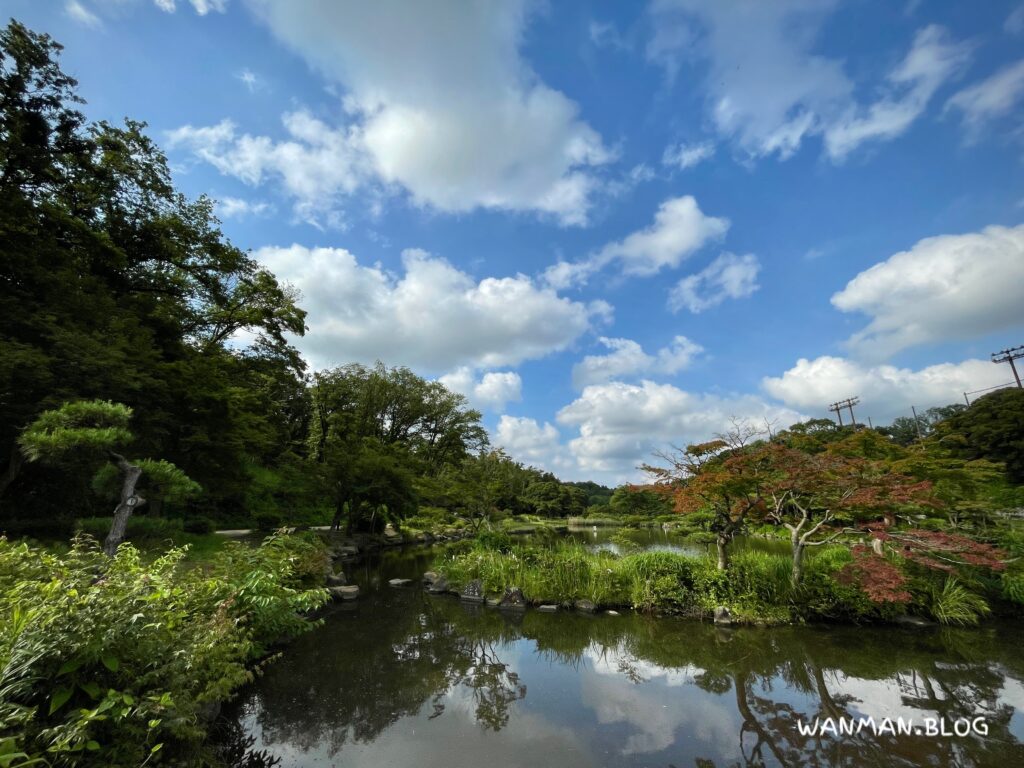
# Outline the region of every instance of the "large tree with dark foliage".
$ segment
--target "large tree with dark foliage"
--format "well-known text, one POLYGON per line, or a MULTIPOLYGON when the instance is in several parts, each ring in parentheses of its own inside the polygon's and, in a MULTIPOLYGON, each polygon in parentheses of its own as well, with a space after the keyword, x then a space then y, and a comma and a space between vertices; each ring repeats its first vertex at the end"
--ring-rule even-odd
POLYGON ((62 72, 57 61, 61 46, 13 21, 0 32, 0 489, 5 514, 30 508, 35 515, 88 506, 90 475, 26 468, 16 444, 17 435, 42 412, 72 401, 97 398, 126 404, 136 412, 134 453, 165 456, 207 488, 203 503, 213 511, 228 512, 241 506, 249 467, 275 462, 296 448, 296 402, 302 399, 301 361, 285 336, 304 332, 304 313, 296 305, 294 293, 221 235, 209 199, 188 200, 174 189, 165 157, 145 134, 143 123, 88 123, 80 111, 75 81, 62 72), (231 343, 233 335, 246 329, 257 340, 243 350, 231 343))

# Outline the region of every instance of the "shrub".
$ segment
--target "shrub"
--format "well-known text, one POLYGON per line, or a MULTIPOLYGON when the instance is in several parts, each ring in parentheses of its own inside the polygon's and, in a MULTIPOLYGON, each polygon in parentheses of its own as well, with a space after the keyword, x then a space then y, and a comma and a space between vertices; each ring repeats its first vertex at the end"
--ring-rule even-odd
POLYGON ((272 509, 259 511, 253 514, 253 524, 258 531, 265 532, 277 530, 284 525, 284 517, 279 511, 272 509))
POLYGON ((186 549, 174 549, 146 564, 132 544, 122 545, 113 559, 105 557, 91 537, 81 536, 64 557, 0 539, 0 743, 56 766, 102 766, 155 764, 187 750, 204 736, 204 729, 217 704, 252 677, 251 665, 272 645, 311 626, 300 615, 324 603, 326 590, 302 588, 303 564, 310 561, 313 542, 296 537, 271 536, 258 548, 232 542, 206 571, 181 565, 186 549))

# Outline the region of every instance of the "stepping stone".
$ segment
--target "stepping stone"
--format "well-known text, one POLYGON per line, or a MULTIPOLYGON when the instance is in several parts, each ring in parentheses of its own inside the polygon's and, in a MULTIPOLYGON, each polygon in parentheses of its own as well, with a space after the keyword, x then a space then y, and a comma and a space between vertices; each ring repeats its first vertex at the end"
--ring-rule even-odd
POLYGON ((359 594, 359 587, 355 585, 349 586, 337 586, 328 588, 330 593, 334 599, 349 600, 355 600, 359 594))
POLYGON ((403 587, 408 585, 412 583, 412 579, 404 578, 396 578, 388 580, 389 585, 393 587, 403 587))

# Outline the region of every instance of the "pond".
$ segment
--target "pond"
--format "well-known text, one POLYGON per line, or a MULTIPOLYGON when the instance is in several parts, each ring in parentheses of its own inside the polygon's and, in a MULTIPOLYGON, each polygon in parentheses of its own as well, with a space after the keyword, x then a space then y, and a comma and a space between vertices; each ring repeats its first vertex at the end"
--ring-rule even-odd
MULTIPOLYGON (((714 554, 714 543, 698 543, 677 532, 656 527, 632 529, 604 526, 578 526, 569 528, 565 534, 566 539, 580 543, 592 550, 606 550, 622 555, 630 546, 650 551, 671 551, 689 555, 714 554)), ((748 536, 736 536, 731 544, 731 551, 736 552, 747 548, 787 555, 791 552, 788 540, 770 539, 748 536)))
POLYGON ((1024 764, 1024 654, 1021 650, 1021 625, 1000 623, 972 630, 844 627, 720 628, 691 621, 635 615, 510 613, 388 584, 390 577, 419 578, 434 556, 422 549, 385 552, 348 569, 363 591, 357 603, 333 605, 321 627, 297 640, 225 713, 228 724, 221 738, 235 765, 251 768, 310 766, 530 767, 794 765, 827 766, 1012 766, 1024 764), (835 737, 827 726, 867 717, 859 733, 835 737), (817 723, 826 733, 805 733, 817 723), (891 733, 900 726, 912 733, 891 733))

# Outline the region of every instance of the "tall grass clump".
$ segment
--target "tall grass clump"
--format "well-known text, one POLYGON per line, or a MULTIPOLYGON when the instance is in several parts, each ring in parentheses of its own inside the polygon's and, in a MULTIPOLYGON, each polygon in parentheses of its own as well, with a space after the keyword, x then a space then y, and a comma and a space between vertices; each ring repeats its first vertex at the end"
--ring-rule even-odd
POLYGON ((981 619, 989 613, 990 609, 984 598, 968 589, 955 576, 949 576, 942 581, 941 585, 930 584, 925 595, 926 608, 934 619, 943 625, 970 626, 977 625, 981 619))

